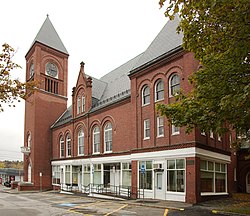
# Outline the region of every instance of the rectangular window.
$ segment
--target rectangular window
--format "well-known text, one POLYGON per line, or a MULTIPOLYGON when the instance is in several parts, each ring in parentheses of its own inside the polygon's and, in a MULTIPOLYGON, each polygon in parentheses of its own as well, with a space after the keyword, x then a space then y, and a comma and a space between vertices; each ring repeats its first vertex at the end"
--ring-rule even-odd
POLYGON ((164 118, 162 117, 157 117, 157 137, 163 137, 164 135, 164 118))
POLYGON ((90 166, 91 165, 87 164, 83 166, 84 170, 83 175, 83 184, 84 186, 88 186, 90 183, 90 166))
POLYGON ((173 124, 172 125, 172 135, 175 135, 180 134, 180 127, 178 127, 173 124))
POLYGON ((96 185, 100 185, 101 183, 101 164, 94 164, 92 168, 93 170, 92 169, 93 175, 93 184, 96 185))
POLYGON ((226 191, 226 180, 227 176, 226 171, 226 164, 214 162, 203 160, 201 160, 201 164, 200 168, 201 172, 201 192, 206 193, 225 193, 226 191))
POLYGON ((65 184, 69 184, 67 185, 71 184, 70 177, 70 165, 66 165, 65 168, 65 184))
POLYGON ((80 167, 78 166, 72 166, 72 183, 74 186, 78 185, 78 174, 80 170, 80 167))
POLYGON ((52 183, 55 184, 60 184, 61 180, 60 179, 60 166, 56 165, 58 166, 52 166, 52 183))
POLYGON ((144 121, 144 139, 149 139, 150 137, 150 121, 151 120, 147 119, 145 120, 144 121))
POLYGON ((139 179, 139 183, 140 189, 145 189, 152 190, 152 171, 153 173, 152 165, 152 161, 142 161, 140 162, 139 163, 139 173, 140 171, 139 179), (143 165, 145 169, 144 173, 141 169, 143 165))
POLYGON ((126 188, 131 186, 131 164, 130 162, 128 163, 122 163, 122 188, 126 188))
POLYGON ((185 163, 184 159, 174 159, 172 160, 168 160, 167 163, 167 191, 176 192, 184 192, 185 190, 185 163))

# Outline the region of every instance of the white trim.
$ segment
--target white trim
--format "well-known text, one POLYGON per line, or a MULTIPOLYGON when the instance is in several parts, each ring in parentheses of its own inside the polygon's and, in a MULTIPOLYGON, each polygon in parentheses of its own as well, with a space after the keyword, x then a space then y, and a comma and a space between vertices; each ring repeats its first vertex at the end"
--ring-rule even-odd
POLYGON ((93 158, 83 159, 73 159, 54 161, 51 162, 52 165, 70 165, 70 164, 74 165, 78 165, 92 163, 101 163, 122 162, 129 162, 133 160, 139 160, 137 161, 148 160, 160 160, 169 159, 174 158, 172 159, 180 158, 193 157, 197 156, 198 157, 202 157, 202 159, 211 159, 216 162, 216 161, 221 162, 230 163, 230 156, 198 148, 194 147, 190 147, 192 148, 187 148, 168 150, 153 152, 136 153, 129 155, 114 156, 106 157, 93 158))

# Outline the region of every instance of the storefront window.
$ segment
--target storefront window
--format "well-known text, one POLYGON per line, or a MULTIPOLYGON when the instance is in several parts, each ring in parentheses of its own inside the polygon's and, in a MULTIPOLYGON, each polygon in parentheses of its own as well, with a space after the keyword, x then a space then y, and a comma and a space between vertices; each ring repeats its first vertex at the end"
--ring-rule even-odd
POLYGON ((173 160, 168 160, 167 163, 167 191, 178 192, 184 192, 185 188, 185 163, 184 159, 175 159, 173 160))
POLYGON ((70 165, 66 165, 65 168, 65 182, 66 184, 70 184, 71 183, 70 180, 70 165))
POLYGON ((86 165, 84 165, 83 181, 83 185, 86 186, 88 186, 90 183, 90 165, 88 164, 86 165))
POLYGON ((55 184, 60 184, 61 180, 60 182, 60 166, 52 166, 52 183, 55 184))
POLYGON ((210 161, 201 160, 201 167, 200 165, 201 173, 201 192, 218 193, 226 192, 226 164, 212 162, 210 161))
POLYGON ((123 188, 130 187, 131 185, 131 163, 122 163, 122 186, 123 188))
POLYGON ((78 185, 78 172, 80 171, 80 167, 78 166, 72 166, 72 184, 74 185, 78 185))
POLYGON ((140 189, 147 189, 152 190, 152 161, 142 161, 140 162, 139 163, 140 172, 139 179, 139 183, 140 189), (144 175, 143 172, 141 170, 142 164, 144 164, 145 170, 144 175))
POLYGON ((93 184, 96 185, 101 184, 101 164, 94 164, 93 167, 93 184))

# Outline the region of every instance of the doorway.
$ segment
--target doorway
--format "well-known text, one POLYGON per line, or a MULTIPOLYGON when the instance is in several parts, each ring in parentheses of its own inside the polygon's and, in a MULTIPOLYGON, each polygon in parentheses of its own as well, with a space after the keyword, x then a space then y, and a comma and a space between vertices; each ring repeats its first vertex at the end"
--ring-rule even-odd
POLYGON ((164 189, 163 172, 155 172, 155 182, 154 180, 155 184, 155 199, 164 199, 164 189))

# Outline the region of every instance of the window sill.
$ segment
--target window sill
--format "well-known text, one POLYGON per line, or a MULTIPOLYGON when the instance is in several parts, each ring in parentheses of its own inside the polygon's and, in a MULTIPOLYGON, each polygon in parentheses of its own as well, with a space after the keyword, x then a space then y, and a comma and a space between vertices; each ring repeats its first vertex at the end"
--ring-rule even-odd
POLYGON ((143 107, 150 105, 150 103, 146 103, 148 104, 142 104, 142 108, 143 107))
POLYGON ((145 140, 143 141, 150 140, 150 137, 147 137, 142 140, 145 140))
POLYGON ((100 154, 100 152, 94 152, 91 154, 96 155, 100 154))
POLYGON ((164 136, 165 135, 160 135, 155 138, 163 138, 164 136))
POLYGON ((226 192, 215 193, 213 192, 205 192, 201 193, 201 196, 212 196, 217 195, 215 196, 222 195, 228 195, 228 193, 226 192))
POLYGON ((104 154, 112 153, 112 151, 105 151, 104 154))
POLYGON ((180 132, 176 132, 171 134, 172 136, 179 135, 180 135, 180 132))
POLYGON ((157 100, 155 100, 155 103, 162 101, 164 101, 164 98, 157 100))
POLYGON ((78 154, 78 156, 84 156, 84 154, 78 154))

